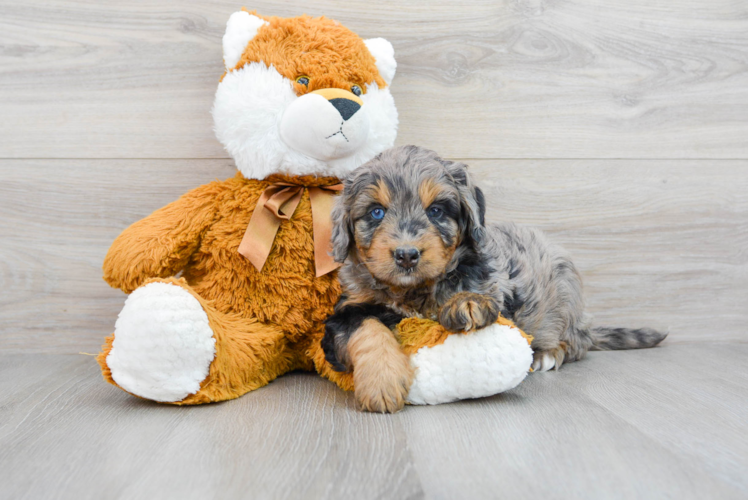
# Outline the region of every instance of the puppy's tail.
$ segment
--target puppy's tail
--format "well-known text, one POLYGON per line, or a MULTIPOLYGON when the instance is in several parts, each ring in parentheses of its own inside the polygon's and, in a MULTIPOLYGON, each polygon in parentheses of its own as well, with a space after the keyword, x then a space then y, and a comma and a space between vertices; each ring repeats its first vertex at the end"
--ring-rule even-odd
POLYGON ((634 329, 624 328, 596 327, 589 330, 593 340, 593 345, 590 350, 602 351, 607 350, 619 350, 647 348, 656 346, 666 338, 668 334, 649 328, 634 329))

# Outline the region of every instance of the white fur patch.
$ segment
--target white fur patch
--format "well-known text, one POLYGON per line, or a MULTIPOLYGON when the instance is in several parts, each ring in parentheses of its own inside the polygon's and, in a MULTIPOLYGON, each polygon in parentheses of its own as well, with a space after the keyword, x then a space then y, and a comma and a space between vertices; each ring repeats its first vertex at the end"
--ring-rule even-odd
POLYGON ((394 55, 394 48, 390 42, 383 38, 373 38, 364 41, 368 49, 375 59, 377 68, 380 74, 387 84, 390 85, 396 73, 397 64, 394 55))
POLYGON ((353 154, 363 145, 369 135, 369 120, 367 114, 361 110, 353 114, 348 120, 344 120, 338 110, 331 104, 329 100, 318 94, 311 93, 299 97, 288 106, 283 115, 280 126, 281 137, 285 143, 296 151, 322 161, 344 158, 353 154))
POLYGON ((285 109, 299 98, 293 90, 292 82, 280 75, 274 67, 268 67, 263 63, 250 63, 227 74, 218 86, 212 111, 216 136, 236 162, 237 167, 245 177, 252 179, 263 179, 271 174, 278 173, 298 176, 311 175, 343 177, 351 171, 393 145, 397 132, 398 119, 394 101, 388 88, 381 89, 375 84, 367 84, 367 92, 360 96, 365 105, 355 114, 362 113, 368 120, 369 128, 368 133, 357 149, 342 157, 323 160, 312 157, 289 146, 281 139, 280 127, 285 109))
POLYGON ((265 21, 244 11, 240 11, 232 14, 228 20, 225 33, 222 40, 224 61, 225 67, 227 71, 232 70, 240 60, 247 45, 256 35, 258 30, 264 25, 269 24, 265 21))
POLYGON ((176 285, 156 282, 137 289, 128 297, 116 323, 113 347, 106 360, 115 382, 126 391, 145 398, 162 402, 177 402, 200 390, 200 383, 207 377, 211 363, 215 356, 215 340, 205 312, 198 301, 187 291, 176 285))
POLYGON ((408 402, 416 405, 445 403, 463 399, 486 397, 514 388, 525 378, 533 361, 533 353, 528 343, 516 328, 496 324, 471 333, 450 335, 443 344, 419 349, 411 358, 411 364, 417 371, 408 396, 408 402))

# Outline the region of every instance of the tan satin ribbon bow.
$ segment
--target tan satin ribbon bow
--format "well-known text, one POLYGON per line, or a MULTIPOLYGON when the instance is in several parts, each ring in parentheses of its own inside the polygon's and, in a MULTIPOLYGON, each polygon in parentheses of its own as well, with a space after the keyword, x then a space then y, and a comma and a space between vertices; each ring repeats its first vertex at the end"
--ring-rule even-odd
POLYGON ((283 220, 289 220, 293 215, 301 199, 304 189, 308 190, 312 212, 315 266, 317 278, 341 266, 335 261, 329 253, 331 249, 332 222, 330 218, 335 194, 343 189, 342 183, 329 186, 310 187, 279 182, 267 187, 258 201, 239 248, 239 253, 248 259, 260 272, 270 253, 276 235, 283 220))

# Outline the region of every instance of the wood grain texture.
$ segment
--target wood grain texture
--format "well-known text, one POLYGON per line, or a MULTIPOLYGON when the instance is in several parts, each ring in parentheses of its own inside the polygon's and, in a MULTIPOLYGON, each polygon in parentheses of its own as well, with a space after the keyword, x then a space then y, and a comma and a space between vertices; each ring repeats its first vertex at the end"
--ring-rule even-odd
MULTIPOLYGON (((488 220, 512 220, 537 226, 570 251, 584 278, 589 307, 599 324, 655 327, 672 331, 667 342, 710 341, 748 341, 745 325, 748 319, 748 186, 748 161, 708 161, 598 160, 576 161, 534 160, 477 160, 469 162, 488 199, 488 220)), ((229 160, 0 160, 0 325, 0 352, 96 352, 104 336, 110 333, 126 296, 108 287, 101 278, 101 263, 111 242, 125 227, 202 183, 233 176, 235 171, 229 160)))
POLYGON ((356 412, 352 397, 312 374, 301 374, 284 378, 233 403, 181 408, 156 404, 135 398, 104 383, 94 359, 86 356, 18 356, 1 358, 0 399, 0 499, 179 498, 221 499, 238 498, 390 498, 388 491, 398 491, 398 498, 418 498, 421 494, 402 427, 386 416, 356 412))
MULTIPOLYGON (((639 0, 620 2, 593 0, 482 0, 458 7, 451 1, 376 2, 321 0, 312 3, 294 0, 286 2, 256 1, 251 6, 264 14, 290 16, 305 13, 334 17, 364 37, 384 36, 394 43, 399 64, 393 91, 401 113, 400 144, 414 143, 439 149, 447 157, 491 158, 748 158, 748 5, 730 0, 639 0)), ((240 3, 199 0, 150 2, 145 0, 113 2, 56 0, 23 2, 0 1, 0 137, 0 158, 222 158, 227 156, 213 136, 210 110, 213 94, 222 70, 220 41, 227 17, 240 3)))
POLYGON ((587 302, 596 324, 612 326, 648 326, 671 331, 671 341, 704 340, 748 340, 745 330, 748 307, 748 161, 658 161, 551 160, 545 161, 472 161, 480 185, 484 186, 489 206, 487 220, 510 220, 539 227, 570 252, 584 279, 587 302))
POLYGON ((491 398, 429 408, 420 413, 412 410, 402 413, 415 465, 428 498, 679 498, 739 498, 747 492, 748 446, 744 431, 748 408, 745 404, 746 385, 727 381, 739 369, 728 366, 748 353, 748 345, 684 344, 639 351, 592 353, 583 361, 565 366, 558 372, 532 374, 516 390, 491 398), (439 432, 443 439, 432 439, 439 432))
POLYGON ((432 407, 408 407, 394 416, 357 413, 351 396, 313 374, 291 374, 237 400, 219 404, 182 408, 159 405, 134 398, 103 382, 93 358, 82 356, 40 355, 0 355, 0 498, 26 499, 151 498, 392 498, 499 498, 660 499, 744 498, 748 493, 748 418, 746 378, 740 367, 748 351, 747 344, 682 344, 641 351, 590 354, 586 360, 565 366, 561 371, 532 375, 515 390, 497 397, 432 407))

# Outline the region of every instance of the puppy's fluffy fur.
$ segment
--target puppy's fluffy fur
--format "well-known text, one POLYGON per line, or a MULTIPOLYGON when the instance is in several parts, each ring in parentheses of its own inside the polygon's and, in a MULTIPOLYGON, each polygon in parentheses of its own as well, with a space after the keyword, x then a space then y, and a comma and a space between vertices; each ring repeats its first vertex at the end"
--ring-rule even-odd
MULTIPOLYGON (((333 212, 333 255, 337 261, 346 261, 339 274, 344 294, 327 324, 323 346, 328 360, 339 370, 357 369, 357 363, 349 356, 349 341, 370 331, 375 320, 391 329, 402 317, 415 316, 435 319, 451 331, 468 331, 494 323, 500 312, 533 337, 534 370, 558 369, 564 361, 580 360, 589 349, 626 349, 656 346, 666 335, 650 329, 592 328, 584 308, 580 275, 564 250, 548 242, 538 230, 509 223, 485 224, 485 196, 474 184, 465 164, 441 159, 435 152, 412 145, 387 150, 353 172, 345 181, 345 188, 333 212)), ((364 409, 387 411, 400 408, 403 390, 407 394, 409 383, 403 372, 390 378, 398 382, 395 389, 380 372, 379 383, 366 383, 366 394, 356 394, 364 409), (385 398, 388 405, 365 403, 385 398)), ((377 369, 386 370, 386 365, 380 362, 377 369)), ((396 362, 396 370, 402 371, 402 363, 396 362)))

